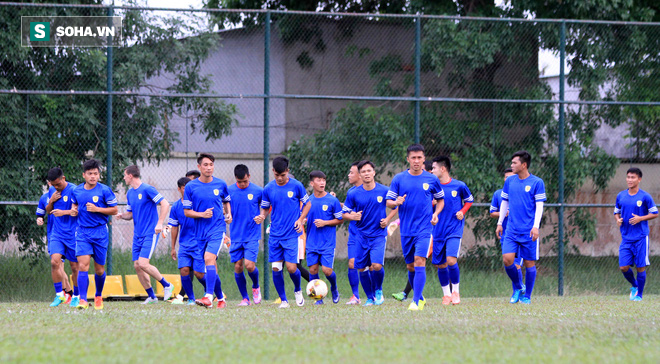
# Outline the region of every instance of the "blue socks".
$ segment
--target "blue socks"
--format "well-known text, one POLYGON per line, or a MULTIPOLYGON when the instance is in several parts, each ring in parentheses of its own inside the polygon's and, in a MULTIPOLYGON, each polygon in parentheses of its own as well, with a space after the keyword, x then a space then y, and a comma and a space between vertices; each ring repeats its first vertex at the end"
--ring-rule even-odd
POLYGON ((79 287, 76 285, 75 284, 73 288, 74 296, 79 296, 79 287))
POLYGON ((182 286, 187 295, 189 300, 195 300, 194 290, 193 289, 192 280, 190 275, 181 275, 181 278, 182 286))
POLYGON ((206 287, 205 291, 206 295, 213 295, 214 288, 215 286, 215 282, 217 278, 217 270, 215 266, 213 265, 207 265, 206 268, 206 287))
POLYGON ((371 271, 372 280, 374 285, 375 290, 382 290, 383 283, 384 279, 385 271, 384 267, 382 267, 381 270, 377 270, 371 271))
POLYGON ((352 268, 354 269, 349 268, 348 271, 348 278, 351 289, 354 296, 359 299, 360 295, 359 294, 359 275, 357 269, 352 268))
POLYGON ((248 274, 249 276, 252 281, 252 288, 254 289, 259 288, 259 270, 255 267, 254 271, 252 272, 248 272, 248 274))
POLYGON ((96 275, 95 273, 95 277, 96 291, 95 296, 98 297, 102 296, 102 292, 103 290, 106 277, 106 275, 105 270, 102 275, 96 275))
POLYGON ((203 287, 205 291, 206 289, 206 274, 204 277, 200 279, 199 277, 198 280, 203 287))
POLYGON ((535 267, 530 267, 526 268, 526 290, 525 297, 530 298, 533 290, 537 273, 536 267, 534 266, 535 267))
POLYGON ((372 284, 371 275, 370 275, 368 270, 364 270, 366 271, 359 272, 359 275, 361 283, 367 299, 370 299, 375 300, 374 293, 372 288, 372 284))
POLYGON ((335 293, 337 292, 337 286, 336 277, 336 273, 333 271, 331 275, 326 275, 326 277, 330 283, 331 285, 331 291, 335 293))
POLYGON ((309 276, 310 280, 311 281, 316 279, 320 279, 319 274, 312 274, 311 271, 309 276))
POLYGON ((297 270, 293 273, 289 273, 290 277, 294 284, 294 292, 302 291, 301 290, 301 273, 299 269, 295 269, 297 270))
POLYGON ((170 283, 166 281, 164 277, 159 281, 163 287, 169 287, 170 285, 170 283))
MULTIPOLYGON (((632 287, 638 287, 638 283, 636 279, 635 278, 633 271, 630 267, 626 272, 622 272, 623 276, 631 283, 632 287)), ((639 272, 638 275, 639 277, 639 272)))
MULTIPOLYGON (((645 285, 646 279, 646 271, 642 271, 644 272, 639 272, 637 273, 637 277, 638 291, 637 296, 642 297, 645 285)), ((628 270, 631 271, 631 269, 628 270)))
POLYGON ((153 299, 154 298, 156 298, 155 294, 153 290, 153 287, 149 287, 151 288, 146 289, 146 291, 149 297, 153 299))
POLYGON ((449 265, 448 268, 450 279, 452 284, 459 284, 460 282, 460 272, 458 264, 453 264, 455 265, 449 265))
POLYGON ((513 284, 513 288, 516 289, 522 289, 521 281, 519 277, 518 270, 514 264, 509 265, 511 266, 507 266, 506 265, 505 270, 507 274, 511 280, 513 284))
POLYGON ((437 272, 439 281, 441 286, 441 287, 445 287, 449 285, 450 281, 449 273, 449 269, 446 267, 444 268, 439 268, 437 272))
POLYGON ((413 301, 417 304, 423 296, 423 290, 425 285, 426 279, 426 272, 425 267, 414 267, 415 271, 414 273, 413 292, 413 301))
POLYGON ((84 297, 80 298, 85 301, 87 300, 87 295, 89 283, 88 271, 79 271, 78 278, 78 282, 79 290, 83 293, 84 297))
POLYGON ((282 271, 273 271, 273 279, 274 285, 276 289, 281 300, 282 301, 288 301, 286 296, 284 280, 282 271))
MULTIPOLYGON (((521 282, 521 285, 523 281, 522 266, 520 267, 522 268, 517 268, 519 278, 519 282, 521 282)), ((512 284, 513 286, 513 283, 512 284)))
POLYGON ((244 273, 234 273, 235 277, 235 280, 238 287, 240 293, 243 299, 249 299, 246 286, 247 282, 244 273))
POLYGON ((411 286, 414 286, 415 271, 408 271, 408 280, 411 286))
POLYGON ((62 292, 62 283, 60 282, 56 282, 58 283, 54 283, 54 285, 55 293, 57 294, 62 292))
POLYGON ((221 281, 219 277, 216 272, 216 278, 214 286, 214 291, 218 300, 218 301, 222 301, 224 299, 224 295, 222 290, 221 281))

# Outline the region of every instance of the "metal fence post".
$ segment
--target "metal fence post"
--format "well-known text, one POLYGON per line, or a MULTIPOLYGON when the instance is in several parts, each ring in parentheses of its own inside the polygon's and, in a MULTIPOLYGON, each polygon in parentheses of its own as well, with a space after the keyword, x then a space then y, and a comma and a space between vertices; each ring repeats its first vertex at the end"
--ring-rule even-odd
POLYGON ((558 202, 559 206, 558 213, 558 295, 563 297, 564 291, 564 183, 565 135, 564 126, 565 92, 564 88, 565 78, 565 71, 564 67, 565 59, 565 40, 566 24, 562 19, 560 31, 560 60, 559 95, 559 143, 558 180, 559 178, 558 195, 558 202))
POLYGON ((415 22, 415 98, 416 98, 415 102, 414 123, 415 123, 414 138, 415 143, 420 143, 420 88, 421 78, 420 74, 421 62, 421 17, 418 12, 415 22))
MULTIPOLYGON (((112 177, 112 137, 113 133, 112 128, 112 105, 113 99, 112 92, 112 88, 113 68, 112 70, 113 59, 112 36, 108 36, 107 59, 107 90, 109 94, 107 96, 106 115, 107 129, 107 160, 106 164, 107 170, 107 184, 111 189, 113 188, 112 177)), ((106 269, 108 275, 112 275, 113 271, 112 238, 112 216, 109 216, 108 231, 108 241, 107 264, 106 269)), ((114 1, 108 8, 108 16, 112 18, 114 1)), ((112 19, 109 19, 110 25, 112 25, 112 19)))
MULTIPOLYGON (((264 187, 268 183, 269 177, 269 114, 270 92, 270 31, 271 13, 267 10, 264 24, 265 28, 264 43, 264 127, 264 172, 263 170, 264 187)), ((263 298, 269 300, 269 293, 270 271, 268 261, 268 235, 265 230, 270 219, 266 219, 262 224, 264 253, 263 270, 263 298)))

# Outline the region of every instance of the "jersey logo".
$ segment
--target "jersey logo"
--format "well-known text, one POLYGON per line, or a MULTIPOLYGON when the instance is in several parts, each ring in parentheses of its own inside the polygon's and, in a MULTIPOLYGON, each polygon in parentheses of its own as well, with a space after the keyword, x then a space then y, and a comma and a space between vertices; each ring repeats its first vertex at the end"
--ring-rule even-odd
POLYGON ((531 186, 525 186, 525 192, 529 192, 531 190, 531 186))
POLYGON ((292 198, 294 194, 293 191, 288 191, 287 194, 288 197, 291 198, 292 198))
POLYGON ((215 196, 218 196, 219 194, 219 189, 214 189, 213 192, 215 196))
POLYGON ((642 201, 640 200, 638 200, 636 204, 637 204, 638 207, 641 207, 642 205, 642 201))
POLYGON ((425 183, 423 183, 423 188, 424 190, 428 190, 429 188, 429 184, 425 183))
POLYGON ((93 196, 92 200, 93 200, 94 203, 97 203, 99 199, 99 197, 97 196, 93 196))
POLYGON ((138 194, 138 199, 141 200, 142 198, 142 194, 138 194))
POLYGON ((383 199, 383 198, 382 196, 378 196, 377 199, 378 203, 382 203, 383 199))
POLYGON ((68 201, 68 196, 63 196, 63 201, 66 202, 68 201))
POLYGON ((455 190, 451 192, 452 197, 457 197, 457 191, 455 190))
POLYGON ((248 200, 252 200, 253 198, 253 194, 248 194, 247 196, 248 200))
POLYGON ((323 211, 327 211, 328 209, 328 205, 323 205, 322 207, 323 211))

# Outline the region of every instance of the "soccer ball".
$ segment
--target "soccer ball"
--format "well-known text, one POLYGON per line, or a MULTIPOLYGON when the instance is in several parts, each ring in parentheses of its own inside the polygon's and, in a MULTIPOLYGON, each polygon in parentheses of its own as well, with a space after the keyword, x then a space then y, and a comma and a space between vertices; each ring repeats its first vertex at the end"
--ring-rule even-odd
POLYGON ((306 291, 307 295, 312 299, 317 300, 321 300, 326 296, 328 292, 328 288, 325 282, 319 279, 314 279, 307 284, 306 291))

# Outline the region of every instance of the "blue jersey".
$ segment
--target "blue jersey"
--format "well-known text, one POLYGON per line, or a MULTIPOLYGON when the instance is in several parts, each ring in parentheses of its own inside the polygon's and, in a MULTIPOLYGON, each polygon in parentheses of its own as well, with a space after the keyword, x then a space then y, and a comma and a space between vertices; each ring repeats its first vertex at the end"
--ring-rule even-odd
POLYGON ((155 235, 155 227, 158 222, 158 213, 157 206, 164 198, 153 186, 143 183, 136 189, 130 188, 127 193, 127 211, 133 212, 134 232, 134 238, 155 235))
POLYGON ((198 242, 215 235, 220 236, 226 232, 226 224, 224 220, 223 202, 230 202, 231 199, 228 192, 226 183, 221 179, 213 177, 212 181, 207 183, 201 182, 199 178, 192 181, 185 185, 183 204, 184 209, 190 209, 196 212, 203 212, 210 208, 213 208, 213 216, 210 218, 194 218, 195 231, 195 235, 198 242))
POLYGON ((406 196, 405 202, 398 208, 400 220, 400 228, 401 236, 407 237, 414 236, 430 235, 432 228, 431 220, 432 216, 432 211, 428 208, 432 203, 433 199, 440 200, 444 198, 444 194, 437 177, 427 171, 423 171, 421 175, 414 176, 407 170, 398 174, 393 179, 387 197, 390 200, 396 200, 398 196, 406 196))
MULTIPOLYGON (((495 212, 500 212, 500 206, 501 206, 502 198, 501 194, 502 190, 503 189, 498 189, 494 194, 492 198, 490 209, 490 213, 495 212)), ((505 217, 502 224, 503 232, 506 231, 506 228, 508 220, 508 216, 506 216, 507 211, 501 213, 505 213, 505 217)))
POLYGON ((87 203, 91 203, 98 207, 104 208, 117 206, 117 199, 113 191, 106 185, 98 183, 90 190, 85 189, 85 183, 82 183, 75 188, 72 194, 72 203, 78 205, 78 225, 85 228, 90 228, 97 227, 108 223, 108 216, 99 212, 88 212, 86 207, 87 203))
POLYGON ((623 242, 636 242, 649 235, 648 221, 643 221, 633 225, 629 224, 629 219, 633 217, 633 214, 639 216, 644 216, 650 214, 658 214, 658 210, 650 194, 640 189, 636 194, 631 196, 627 190, 621 191, 617 196, 614 210, 614 214, 620 214, 623 221, 620 227, 623 242))
POLYGON ((247 242, 258 241, 261 237, 261 225, 255 222, 254 218, 260 214, 260 208, 262 200, 263 188, 253 183, 250 183, 245 189, 241 189, 235 183, 227 187, 231 198, 232 223, 229 226, 231 234, 231 240, 235 242, 247 242))
POLYGON ((284 186, 280 186, 274 181, 270 182, 264 187, 261 207, 267 209, 272 206, 270 233, 270 237, 283 240, 295 238, 301 234, 296 232, 294 225, 295 221, 299 219, 301 212, 301 208, 300 204, 304 205, 308 202, 309 198, 302 183, 293 178, 289 178, 289 180, 284 186))
POLYGON ((168 221, 168 225, 173 226, 179 226, 178 239, 180 248, 186 250, 192 250, 197 248, 198 244, 195 238, 194 225, 194 220, 196 219, 185 217, 182 200, 176 200, 173 204, 170 211, 170 215, 168 221))
POLYGON ((456 213, 460 211, 463 207, 464 203, 472 203, 474 199, 469 189, 465 183, 459 180, 452 179, 446 184, 440 184, 444 193, 444 208, 438 216, 438 222, 433 228, 433 238, 442 240, 450 238, 461 238, 463 234, 465 219, 460 220, 456 217, 456 213))
MULTIPOLYGON (((46 207, 48 203, 49 199, 48 196, 48 192, 43 194, 40 198, 38 202, 38 206, 36 210, 36 216, 41 217, 43 218, 46 214, 46 207)), ((47 232, 47 236, 49 239, 52 229, 52 224, 49 215, 48 220, 49 221, 43 220, 46 224, 47 232)))
POLYGON ((368 238, 374 238, 386 236, 386 228, 380 228, 380 221, 387 217, 387 212, 386 199, 389 189, 382 184, 376 183, 374 188, 368 191, 364 189, 364 185, 349 190, 343 210, 345 213, 352 212, 358 212, 362 211, 362 217, 360 221, 356 221, 356 227, 362 236, 368 238))
MULTIPOLYGON (((358 230, 356 224, 358 222, 354 221, 350 221, 348 229, 349 235, 350 236, 355 236, 358 232, 358 230)), ((355 185, 348 190, 347 195, 348 197, 348 193, 357 188, 355 185)))
POLYGON ((520 179, 518 175, 513 175, 506 179, 501 194, 502 199, 509 202, 509 228, 516 234, 528 234, 534 226, 534 221, 536 209, 536 202, 541 202, 546 201, 546 196, 543 179, 531 174, 526 179, 520 179))
POLYGON ((338 199, 330 194, 326 193, 326 195, 320 198, 313 195, 310 196, 311 207, 307 217, 307 226, 308 230, 306 244, 307 249, 316 250, 334 249, 336 245, 336 226, 326 226, 318 228, 313 222, 318 219, 324 220, 343 219, 342 214, 342 208, 338 199))
MULTIPOLYGON (((75 239, 75 234, 78 223, 78 217, 76 216, 65 215, 58 217, 50 214, 49 219, 49 229, 52 228, 51 232, 53 235, 65 240, 70 240, 75 239)), ((67 182, 67 185, 63 191, 61 191, 61 198, 53 203, 53 210, 71 210, 73 204, 72 197, 73 192, 76 187, 73 183, 67 182)), ((50 187, 48 194, 48 198, 49 200, 56 191, 55 187, 50 187)))

